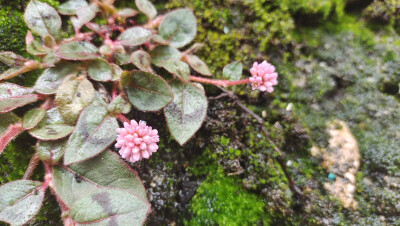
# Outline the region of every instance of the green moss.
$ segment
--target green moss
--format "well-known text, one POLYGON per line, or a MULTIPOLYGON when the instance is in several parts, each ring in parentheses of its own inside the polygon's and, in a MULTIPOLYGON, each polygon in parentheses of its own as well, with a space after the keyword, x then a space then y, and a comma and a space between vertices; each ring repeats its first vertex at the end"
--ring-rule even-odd
POLYGON ((185 224, 190 225, 249 225, 259 223, 265 225, 269 225, 269 214, 265 212, 264 208, 265 204, 260 198, 253 194, 249 193, 241 188, 239 179, 232 177, 226 177, 220 169, 210 175, 198 188, 196 194, 193 198, 190 205, 190 210, 193 215, 192 219, 185 224))
MULTIPOLYGON (((30 145, 34 145, 34 141, 28 134, 24 133, 15 139, 15 140, 8 144, 6 148, 0 156, 0 184, 2 184, 11 181, 18 180, 22 178, 28 165, 29 161, 32 156, 34 152, 33 148, 30 147, 30 145)), ((41 179, 40 175, 37 175, 31 179, 37 180, 41 179)))
POLYGON ((393 26, 395 26, 400 32, 400 1, 398 0, 374 0, 372 4, 367 7, 363 12, 364 16, 365 16, 370 19, 379 20, 382 22, 387 23, 393 26))
POLYGON ((13 51, 19 54, 25 53, 25 36, 27 29, 23 19, 23 15, 21 12, 14 10, 10 7, 2 7, 0 10, 0 51, 13 51))
MULTIPOLYGON (((288 7, 292 10, 290 11, 299 12, 303 14, 322 14, 324 19, 325 18, 329 17, 328 16, 332 14, 339 18, 341 18, 344 14, 344 10, 347 0, 329 0, 325 1, 317 0, 289 0, 285 2, 288 2, 288 7)), ((284 2, 286 1, 281 1, 284 2)))

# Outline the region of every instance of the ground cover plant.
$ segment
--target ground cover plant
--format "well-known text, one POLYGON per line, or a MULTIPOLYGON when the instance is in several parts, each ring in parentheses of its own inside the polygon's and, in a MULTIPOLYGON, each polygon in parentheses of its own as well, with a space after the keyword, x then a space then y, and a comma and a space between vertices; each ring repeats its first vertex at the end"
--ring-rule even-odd
POLYGON ((163 111, 171 136, 182 146, 199 130, 206 117, 208 103, 202 83, 220 86, 227 86, 251 83, 253 90, 272 92, 277 82, 277 74, 274 67, 266 61, 254 64, 250 71, 251 78, 240 80, 243 68, 242 62, 236 61, 224 67, 223 74, 229 80, 217 80, 204 77, 212 75, 207 65, 195 53, 202 45, 198 43, 189 46, 197 32, 196 18, 188 8, 177 9, 159 17, 154 6, 148 0, 135 0, 138 11, 132 8, 117 9, 111 0, 93 1, 89 3, 84 0, 70 0, 58 6, 57 10, 47 4, 37 0, 31 0, 25 10, 24 18, 29 30, 25 36, 26 50, 30 56, 24 57, 10 51, 0 52, 0 60, 10 68, 0 75, 0 154, 9 142, 21 133, 26 132, 37 140, 35 150, 23 179, 7 183, 0 187, 0 220, 17 226, 30 222, 40 210, 48 187, 56 197, 62 211, 64 225, 87 224, 139 225, 144 223, 151 210, 140 176, 124 161, 133 162, 149 157, 158 150, 159 132, 139 119, 129 119, 125 116, 134 108, 144 112, 163 111), (12 82, 14 77, 35 70, 42 70, 33 87, 23 87, 12 82), (45 173, 43 182, 28 180, 39 162, 43 162, 45 173), (74 35, 64 32, 60 15, 70 16, 74 35), (113 144, 119 151, 119 155, 108 148, 113 144), (140 19, 139 11, 145 15, 146 19, 140 19))

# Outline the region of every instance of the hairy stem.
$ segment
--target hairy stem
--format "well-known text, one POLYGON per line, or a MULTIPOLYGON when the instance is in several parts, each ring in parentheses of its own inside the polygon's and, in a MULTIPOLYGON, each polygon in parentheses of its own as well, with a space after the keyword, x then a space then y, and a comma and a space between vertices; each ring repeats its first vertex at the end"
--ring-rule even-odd
POLYGON ((39 162, 40 158, 38 154, 36 152, 32 157, 27 168, 23 177, 23 179, 29 179, 33 173, 35 169, 39 162))
POLYGON ((248 79, 244 79, 236 81, 222 80, 217 80, 211 79, 195 76, 190 76, 190 80, 193 81, 203 83, 212 84, 217 86, 219 86, 217 85, 226 87, 227 86, 231 86, 243 84, 250 83, 250 80, 248 79))
POLYGON ((19 123, 14 125, 9 125, 7 129, 0 137, 0 155, 2 152, 10 141, 16 137, 19 133, 23 131, 22 124, 19 123))
POLYGON ((123 114, 119 114, 118 117, 122 122, 126 122, 130 123, 130 120, 126 118, 123 114))

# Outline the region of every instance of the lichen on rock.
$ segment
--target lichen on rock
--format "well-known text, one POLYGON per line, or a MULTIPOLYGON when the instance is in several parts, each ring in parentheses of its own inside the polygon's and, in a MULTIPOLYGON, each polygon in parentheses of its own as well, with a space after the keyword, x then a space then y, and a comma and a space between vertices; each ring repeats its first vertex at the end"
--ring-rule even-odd
POLYGON ((352 134, 348 126, 344 121, 334 120, 327 127, 327 133, 330 135, 328 148, 320 149, 314 146, 311 150, 311 154, 315 157, 322 157, 322 167, 328 172, 333 173, 336 177, 335 182, 325 182, 324 187, 330 194, 339 199, 345 208, 350 208, 357 209, 357 202, 354 198, 354 193, 356 189, 356 175, 360 165, 360 155, 357 141, 352 134))

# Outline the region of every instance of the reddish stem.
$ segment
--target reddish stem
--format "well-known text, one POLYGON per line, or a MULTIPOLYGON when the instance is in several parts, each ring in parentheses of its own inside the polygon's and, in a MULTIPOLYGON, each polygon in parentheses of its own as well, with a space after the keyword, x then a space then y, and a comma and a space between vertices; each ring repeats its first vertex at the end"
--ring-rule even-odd
POLYGON ((46 110, 49 110, 51 108, 52 104, 52 99, 49 97, 48 96, 46 100, 45 98, 45 100, 40 106, 40 108, 42 108, 46 110))
POLYGON ((123 114, 119 114, 118 117, 122 122, 125 122, 130 123, 130 120, 126 118, 123 114))
POLYGON ((118 95, 118 86, 117 82, 113 82, 112 91, 112 99, 115 99, 118 95))
POLYGON ((23 177, 23 179, 29 179, 31 175, 32 175, 35 169, 39 162, 40 158, 38 154, 36 152, 32 157, 30 161, 26 171, 23 177))
POLYGON ((224 87, 229 86, 244 84, 250 83, 250 80, 248 79, 244 79, 236 81, 222 80, 217 80, 200 77, 194 76, 190 76, 190 80, 192 81, 196 81, 197 82, 210 84, 224 86, 224 87))
POLYGON ((9 125, 7 129, 4 133, 0 138, 0 153, 2 153, 2 152, 10 141, 14 138, 21 132, 23 131, 22 124, 19 123, 14 125, 9 125))

